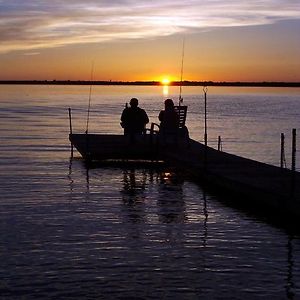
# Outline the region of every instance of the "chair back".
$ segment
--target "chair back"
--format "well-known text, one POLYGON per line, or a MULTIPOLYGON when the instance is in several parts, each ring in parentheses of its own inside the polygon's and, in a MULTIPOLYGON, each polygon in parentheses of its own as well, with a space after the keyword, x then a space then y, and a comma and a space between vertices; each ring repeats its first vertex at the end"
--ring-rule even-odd
POLYGON ((187 113, 187 106, 174 106, 174 108, 177 113, 179 117, 179 128, 183 128, 185 125, 187 113))

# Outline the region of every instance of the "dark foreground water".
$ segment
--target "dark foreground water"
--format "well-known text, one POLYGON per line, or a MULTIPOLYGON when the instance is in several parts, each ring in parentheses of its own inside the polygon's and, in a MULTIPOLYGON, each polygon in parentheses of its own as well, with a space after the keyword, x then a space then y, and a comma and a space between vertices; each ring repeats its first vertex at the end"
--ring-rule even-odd
MULTIPOLYGON (((78 116, 84 111, 83 100, 79 100, 84 93, 77 87, 62 88, 58 92, 56 87, 39 88, 35 87, 0 87, 6 92, 1 95, 0 128, 0 184, 1 188, 0 205, 0 299, 300 299, 300 232, 273 225, 263 218, 227 205, 222 196, 217 196, 168 168, 124 167, 87 167, 77 154, 73 160, 69 159, 67 107, 72 104, 75 108, 75 126, 84 128, 84 120, 78 116)), ((264 123, 256 114, 254 127, 250 126, 251 114, 226 117, 224 106, 229 105, 229 98, 215 96, 214 109, 224 100, 223 105, 210 120, 214 123, 212 131, 223 127, 226 136, 237 131, 227 122, 239 123, 244 131, 243 136, 251 136, 259 124, 261 132, 265 132, 264 123)), ((116 112, 129 91, 112 91, 99 97, 96 106, 104 108, 97 116, 101 118, 100 130, 117 132, 120 128, 114 124, 118 118, 111 112, 116 112)), ((229 145, 233 151, 261 157, 276 164, 276 155, 264 155, 271 152, 269 147, 274 141, 270 138, 253 141, 259 144, 260 151, 252 151, 248 138, 243 141, 240 134, 236 134, 229 145)), ((299 127, 299 106, 294 93, 283 96, 290 105, 283 114, 278 114, 279 129, 272 122, 274 115, 270 115, 266 129, 281 130, 283 123, 287 127, 299 127)), ((248 109, 251 101, 256 99, 253 94, 234 96, 230 106, 237 107, 244 103, 248 109)), ((259 94, 264 99, 279 111, 280 102, 279 97, 259 94)), ((133 90, 141 98, 161 100, 153 91, 144 92, 133 90)), ((198 124, 193 118, 190 122, 191 134, 197 135, 198 124)), ((147 101, 151 117, 155 117, 157 112, 147 101)), ((194 98, 192 93, 187 100, 193 108, 194 98)), ((265 122, 268 115, 265 107, 262 113, 265 122)))

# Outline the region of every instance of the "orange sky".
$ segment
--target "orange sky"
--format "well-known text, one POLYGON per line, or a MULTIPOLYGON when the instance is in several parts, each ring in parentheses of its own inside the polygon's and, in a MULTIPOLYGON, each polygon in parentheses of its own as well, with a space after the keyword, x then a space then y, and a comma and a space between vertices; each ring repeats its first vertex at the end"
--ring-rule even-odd
POLYGON ((0 35, 1 40, 0 49, 0 80, 22 79, 53 80, 89 80, 91 76, 91 66, 94 62, 94 80, 120 80, 124 81, 147 80, 159 80, 165 77, 175 80, 180 80, 183 38, 185 42, 183 79, 188 80, 237 81, 300 81, 300 2, 271 0, 267 1, 254 1, 246 4, 239 1, 231 0, 225 3, 216 1, 186 1, 184 6, 182 1, 133 1, 118 1, 106 1, 88 1, 83 4, 79 1, 62 1, 58 4, 50 2, 47 6, 37 1, 14 1, 9 4, 0 3, 1 28, 0 35))

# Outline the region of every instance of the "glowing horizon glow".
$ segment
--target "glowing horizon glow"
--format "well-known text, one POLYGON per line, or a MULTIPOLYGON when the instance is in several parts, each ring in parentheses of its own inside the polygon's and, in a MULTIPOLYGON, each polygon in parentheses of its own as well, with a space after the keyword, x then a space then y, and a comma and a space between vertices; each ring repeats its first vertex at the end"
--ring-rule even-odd
POLYGON ((183 80, 201 81, 300 81, 299 33, 300 19, 300 1, 290 0, 255 0, 249 1, 229 0, 225 2, 220 0, 169 0, 163 1, 129 0, 90 0, 83 3, 81 0, 42 1, 36 0, 24 0, 0 1, 0 37, 1 43, 0 50, 1 80, 90 80, 90 61, 95 61, 95 80, 118 81, 146 81, 154 78, 161 83, 160 73, 167 72, 170 81, 179 81, 182 38, 186 38, 183 80))

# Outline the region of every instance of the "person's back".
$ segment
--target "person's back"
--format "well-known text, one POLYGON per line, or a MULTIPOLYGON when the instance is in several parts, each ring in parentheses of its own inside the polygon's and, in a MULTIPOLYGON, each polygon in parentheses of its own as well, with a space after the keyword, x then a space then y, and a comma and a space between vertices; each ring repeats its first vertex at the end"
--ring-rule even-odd
POLYGON ((127 135, 139 135, 143 134, 146 125, 149 121, 149 119, 145 111, 145 110, 142 109, 138 107, 138 99, 134 98, 132 98, 130 102, 130 107, 125 108, 122 113, 121 120, 121 124, 124 129, 124 134, 127 135))
POLYGON ((162 110, 159 115, 160 125, 160 130, 165 134, 171 133, 175 133, 178 129, 179 125, 179 117, 177 113, 174 108, 174 105, 173 100, 169 99, 168 98, 165 102, 165 110, 162 110))

